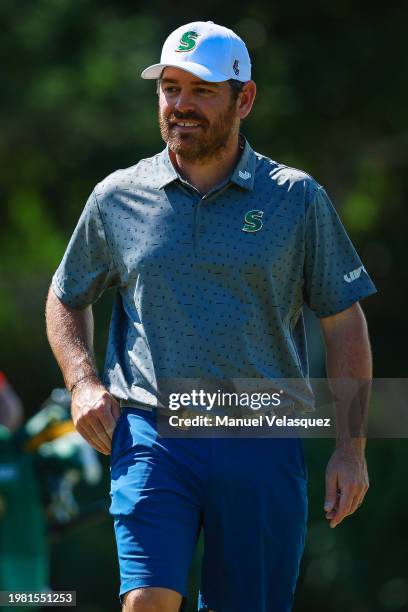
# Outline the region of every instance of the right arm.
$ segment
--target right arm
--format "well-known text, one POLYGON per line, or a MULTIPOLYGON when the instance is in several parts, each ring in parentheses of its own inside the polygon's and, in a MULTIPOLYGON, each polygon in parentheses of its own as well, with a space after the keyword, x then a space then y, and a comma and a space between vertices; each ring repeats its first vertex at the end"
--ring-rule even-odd
POLYGON ((66 386, 72 395, 72 402, 71 407, 74 424, 78 432, 97 450, 106 455, 110 454, 111 441, 114 428, 120 413, 119 403, 107 390, 98 377, 95 362, 93 348, 93 322, 92 305, 82 309, 69 307, 60 300, 50 287, 46 307, 46 325, 48 339, 52 350, 62 372, 66 386))

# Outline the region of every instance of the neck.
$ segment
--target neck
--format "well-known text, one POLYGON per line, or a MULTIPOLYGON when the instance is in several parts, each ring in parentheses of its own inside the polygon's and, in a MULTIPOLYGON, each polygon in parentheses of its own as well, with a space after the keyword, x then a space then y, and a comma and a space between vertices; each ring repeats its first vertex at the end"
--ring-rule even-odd
POLYGON ((239 138, 238 133, 234 136, 225 148, 217 155, 209 159, 195 161, 187 160, 169 150, 170 159, 180 174, 185 179, 202 194, 205 194, 228 177, 237 163, 240 155, 239 138))

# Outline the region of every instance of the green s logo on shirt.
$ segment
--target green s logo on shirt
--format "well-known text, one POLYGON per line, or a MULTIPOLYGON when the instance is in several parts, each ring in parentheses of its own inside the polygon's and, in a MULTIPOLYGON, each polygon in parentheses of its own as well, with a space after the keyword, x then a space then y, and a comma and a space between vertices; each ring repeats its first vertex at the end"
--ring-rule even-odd
POLYGON ((249 232, 254 232, 259 231, 262 227, 263 223, 262 218, 264 211, 256 210, 249 210, 245 215, 245 225, 242 227, 242 231, 249 232))
POLYGON ((178 52, 186 52, 191 51, 195 48, 196 44, 196 40, 200 34, 194 31, 187 31, 181 36, 179 45, 175 51, 178 52))

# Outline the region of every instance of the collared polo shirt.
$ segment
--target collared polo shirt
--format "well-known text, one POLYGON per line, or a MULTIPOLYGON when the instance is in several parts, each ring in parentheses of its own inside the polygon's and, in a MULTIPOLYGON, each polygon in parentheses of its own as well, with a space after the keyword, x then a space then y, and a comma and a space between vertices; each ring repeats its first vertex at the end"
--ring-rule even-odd
POLYGON ((170 159, 168 149, 127 169, 118 170, 97 185, 88 200, 52 282, 54 292, 62 302, 73 308, 83 308, 94 303, 108 287, 115 287, 116 295, 111 321, 103 380, 112 394, 126 403, 156 406, 158 380, 185 378, 224 380, 241 379, 303 379, 309 375, 302 310, 305 303, 320 317, 327 317, 343 310, 376 290, 324 189, 305 172, 285 166, 257 153, 245 142, 241 156, 229 179, 203 195, 179 176, 170 159))

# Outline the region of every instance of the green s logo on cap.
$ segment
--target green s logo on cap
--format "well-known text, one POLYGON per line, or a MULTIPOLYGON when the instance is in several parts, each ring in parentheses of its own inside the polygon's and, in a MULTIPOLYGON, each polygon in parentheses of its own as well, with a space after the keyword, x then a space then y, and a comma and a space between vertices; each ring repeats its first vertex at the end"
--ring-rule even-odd
POLYGON ((187 31, 182 35, 180 39, 180 43, 175 52, 185 52, 192 51, 196 45, 196 40, 200 34, 194 31, 187 31))
POLYGON ((264 211, 258 210, 249 210, 245 215, 245 224, 242 228, 242 232, 243 231, 251 233, 259 231, 262 227, 263 223, 262 218, 264 211))

